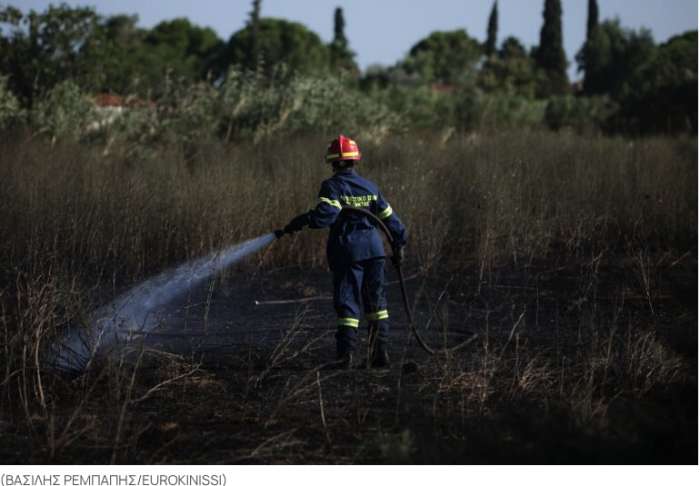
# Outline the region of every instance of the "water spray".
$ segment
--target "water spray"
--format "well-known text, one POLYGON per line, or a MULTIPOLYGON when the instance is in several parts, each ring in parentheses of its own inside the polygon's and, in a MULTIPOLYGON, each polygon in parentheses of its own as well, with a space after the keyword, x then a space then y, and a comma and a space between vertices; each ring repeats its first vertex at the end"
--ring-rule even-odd
POLYGON ((69 334, 54 351, 53 356, 53 365, 66 371, 78 372, 84 370, 91 357, 100 351, 119 343, 129 343, 136 333, 141 334, 150 332, 162 321, 159 310, 194 287, 247 256, 261 250, 273 242, 278 237, 274 232, 226 248, 168 270, 145 281, 121 295, 108 304, 97 309, 88 320, 91 324, 88 335, 80 329, 72 329, 69 334))
MULTIPOLYGON (((89 320, 91 324, 88 334, 79 329, 73 329, 52 354, 54 367, 77 373, 84 370, 91 358, 101 351, 120 343, 127 344, 136 336, 150 333, 161 321, 158 311, 184 293, 247 256, 261 250, 283 235, 284 231, 278 230, 237 244, 166 271, 147 280, 121 295, 110 303, 96 310, 89 320)), ((437 353, 423 338, 415 325, 409 303, 401 264, 394 260, 410 330, 423 350, 432 355, 437 353)), ((359 213, 369 218, 384 234, 394 251, 394 239, 385 224, 374 214, 361 208, 345 207, 341 211, 359 213)), ((475 336, 443 352, 453 352, 471 343, 475 336)))

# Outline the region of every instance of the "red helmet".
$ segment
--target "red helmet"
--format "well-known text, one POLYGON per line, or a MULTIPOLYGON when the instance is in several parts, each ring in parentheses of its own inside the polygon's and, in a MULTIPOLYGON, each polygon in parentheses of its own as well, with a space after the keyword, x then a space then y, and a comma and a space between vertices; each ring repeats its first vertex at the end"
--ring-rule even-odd
POLYGON ((362 158, 357 143, 353 140, 341 134, 336 138, 331 141, 327 149, 326 156, 326 161, 331 162, 341 160, 349 160, 358 161, 362 158))

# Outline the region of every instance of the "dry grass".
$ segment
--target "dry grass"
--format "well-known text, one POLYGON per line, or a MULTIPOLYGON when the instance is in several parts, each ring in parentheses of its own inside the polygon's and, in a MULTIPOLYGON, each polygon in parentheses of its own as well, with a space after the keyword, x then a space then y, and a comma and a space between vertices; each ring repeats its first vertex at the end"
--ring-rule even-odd
MULTIPOLYGON (((620 140, 534 132, 439 138, 439 134, 362 143, 365 158, 360 171, 376 181, 411 231, 409 255, 423 276, 451 273, 423 297, 435 326, 447 327, 447 321, 465 322, 472 311, 448 312, 450 299, 482 299, 492 306, 502 305, 492 294, 503 287, 503 272, 526 272, 528 301, 514 297, 507 312, 489 308, 475 320, 481 327, 479 345, 456 355, 438 357, 428 373, 394 382, 350 380, 351 395, 340 398, 327 389, 329 378, 314 368, 285 378, 278 371, 318 344, 293 345, 304 337, 305 319, 301 314, 275 348, 242 358, 241 393, 231 411, 243 416, 241 427, 263 433, 237 438, 235 453, 215 460, 246 462, 313 461, 332 453, 336 461, 440 462, 420 446, 438 439, 459 445, 461 434, 488 434, 473 421, 487 416, 494 424, 512 406, 549 414, 562 409, 570 428, 604 430, 617 415, 616 405, 625 400, 643 400, 671 386, 696 383, 697 347, 681 355, 669 343, 697 338, 697 317, 691 304, 697 273, 697 140, 679 139, 620 140), (411 403, 428 403, 422 410, 431 432, 408 425, 411 403), (556 294, 540 282, 572 277, 575 285, 556 294), (695 330, 668 329, 676 317, 695 322, 695 330), (522 328, 546 329, 544 342, 534 342, 522 328), (309 456, 288 456, 310 440, 314 447, 309 456), (303 432, 290 425, 313 410, 303 432), (374 436, 365 449, 352 451, 349 445, 374 436), (461 428, 442 435, 441 427, 458 420, 461 428), (377 397, 387 402, 374 416, 377 397)), ((71 381, 41 366, 46 347, 70 325, 86 325, 90 310, 128 286, 171 265, 282 226, 290 217, 314 205, 319 182, 329 174, 321 159, 326 137, 306 137, 232 146, 208 145, 188 154, 164 151, 152 159, 126 159, 127 147, 112 146, 105 157, 100 147, 50 143, 18 134, 0 140, 0 354, 2 363, 0 416, 22 440, 16 450, 33 449, 32 460, 69 461, 89 449, 97 460, 152 462, 183 461, 170 448, 187 441, 177 420, 159 421, 147 404, 179 408, 204 388, 213 400, 227 393, 220 377, 210 376, 196 363, 143 350, 127 350, 94 363, 88 373, 71 381), (156 429, 153 447, 136 451, 156 429), (175 396, 170 406, 158 400, 175 396)), ((325 265, 324 238, 316 231, 285 240, 254 258, 258 271, 285 266, 313 268, 325 265)))

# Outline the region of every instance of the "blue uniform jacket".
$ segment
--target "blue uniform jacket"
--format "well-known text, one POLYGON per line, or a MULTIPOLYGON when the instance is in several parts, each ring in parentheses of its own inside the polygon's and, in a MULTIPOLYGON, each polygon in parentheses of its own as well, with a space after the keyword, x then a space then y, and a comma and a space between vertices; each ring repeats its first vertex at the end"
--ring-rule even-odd
POLYGON ((372 212, 382 220, 391 232, 397 246, 406 245, 406 229, 387 201, 383 197, 376 184, 358 175, 354 169, 347 169, 336 172, 333 176, 322 183, 319 195, 319 202, 316 207, 308 213, 310 228, 321 228, 330 227, 330 231, 327 248, 328 261, 332 270, 352 262, 385 256, 380 230, 365 216, 357 213, 343 213, 343 217, 338 217, 343 207, 348 206, 363 208, 372 212))

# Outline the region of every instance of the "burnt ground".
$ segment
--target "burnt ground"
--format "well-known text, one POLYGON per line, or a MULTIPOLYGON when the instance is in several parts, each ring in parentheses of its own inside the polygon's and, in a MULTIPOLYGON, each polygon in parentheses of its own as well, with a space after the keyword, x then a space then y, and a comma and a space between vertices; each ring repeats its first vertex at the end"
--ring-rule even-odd
MULTIPOLYGON (((79 437, 48 462, 88 462, 228 464, 410 463, 415 464, 646 464, 697 464, 697 260, 687 257, 656 269, 648 286, 620 261, 599 261, 559 267, 533 265, 493 270, 480 281, 478 269, 468 273, 406 269, 408 290, 422 334, 438 351, 472 338, 469 344, 455 353, 427 355, 409 334, 395 273, 388 271, 388 291, 392 328, 392 367, 387 370, 356 369, 347 371, 324 368, 334 357, 335 314, 331 303, 331 275, 325 271, 288 268, 263 273, 247 266, 198 289, 174 303, 165 316, 161 327, 138 342, 149 350, 138 370, 140 389, 126 408, 108 405, 93 412, 107 437, 115 435, 114 418, 123 410, 128 411, 120 439, 105 441, 95 433, 79 437)), ((46 450, 22 454, 22 440, 16 440, 11 462, 46 462, 46 450)), ((367 331, 364 321, 359 332, 363 357, 367 331)))

